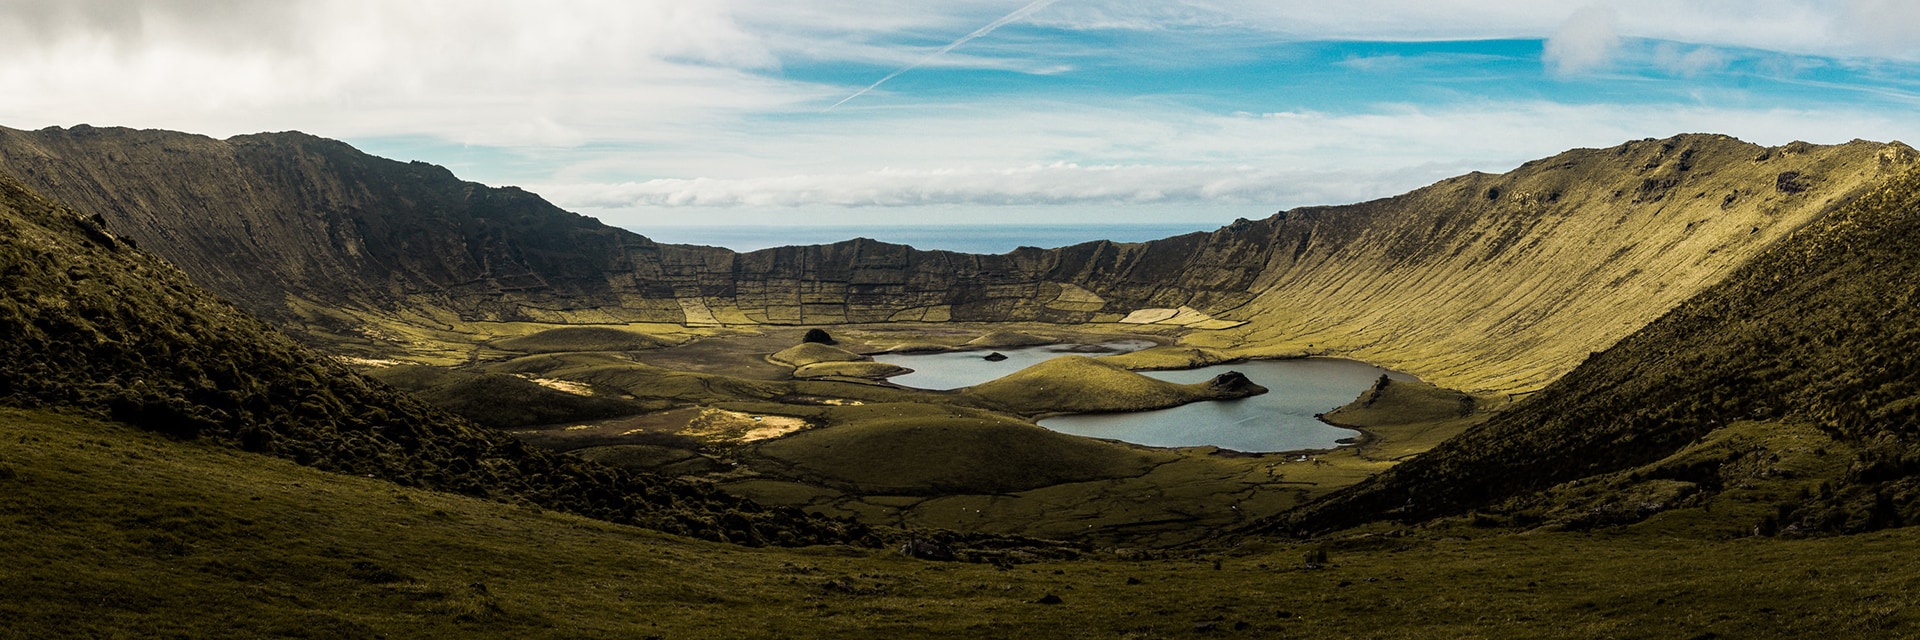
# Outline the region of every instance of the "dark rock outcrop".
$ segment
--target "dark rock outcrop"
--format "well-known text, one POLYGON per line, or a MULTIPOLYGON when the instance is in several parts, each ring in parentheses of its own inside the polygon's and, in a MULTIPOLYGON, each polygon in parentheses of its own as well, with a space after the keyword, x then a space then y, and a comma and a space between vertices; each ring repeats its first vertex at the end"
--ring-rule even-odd
POLYGON ((1220 398, 1242 398, 1266 393, 1270 390, 1253 382, 1240 372, 1234 371, 1229 371, 1220 374, 1209 380, 1207 384, 1210 391, 1220 398))

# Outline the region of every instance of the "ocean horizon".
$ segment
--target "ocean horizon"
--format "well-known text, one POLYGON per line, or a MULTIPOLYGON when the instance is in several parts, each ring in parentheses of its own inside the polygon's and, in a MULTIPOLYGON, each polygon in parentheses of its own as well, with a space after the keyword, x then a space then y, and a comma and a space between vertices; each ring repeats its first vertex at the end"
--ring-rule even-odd
POLYGON ((1099 240, 1119 242, 1139 242, 1218 229, 1223 223, 1169 223, 992 225, 970 224, 948 225, 681 225, 629 226, 623 227, 661 243, 713 246, 744 252, 776 247, 829 244, 862 237, 889 243, 908 245, 920 250, 940 250, 979 254, 1003 254, 1023 246, 1055 248, 1099 240))

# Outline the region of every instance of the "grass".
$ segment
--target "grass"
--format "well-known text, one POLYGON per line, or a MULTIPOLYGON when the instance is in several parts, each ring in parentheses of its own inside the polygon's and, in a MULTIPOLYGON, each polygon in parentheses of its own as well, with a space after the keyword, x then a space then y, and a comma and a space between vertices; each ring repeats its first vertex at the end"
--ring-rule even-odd
POLYGON ((7 637, 666 637, 670 638, 843 637, 1169 637, 1207 631, 1224 637, 1483 638, 1713 637, 1903 637, 1920 629, 1920 575, 1902 559, 1920 542, 1914 529, 1815 539, 1704 539, 1687 527, 1648 532, 1500 534, 1462 524, 1386 531, 1307 546, 1256 540, 1196 556, 1120 550, 1005 567, 910 560, 891 551, 847 548, 749 549, 696 541, 576 517, 326 473, 230 449, 178 442, 111 424, 40 412, 0 410, 0 566, 0 614, 7 637), (1302 555, 1316 548, 1329 552, 1322 569, 1305 569, 1302 555), (1062 604, 1036 604, 1054 594, 1062 604))
POLYGON ((523 377, 499 373, 479 373, 418 365, 402 365, 368 370, 367 375, 482 425, 502 429, 567 422, 578 422, 645 412, 667 408, 663 403, 649 403, 602 394, 582 395, 549 388, 523 377))
POLYGON ((798 367, 827 362, 853 362, 866 360, 866 357, 837 347, 819 343, 803 342, 768 356, 770 361, 794 367, 798 367))
POLYGON ((655 336, 608 326, 572 326, 544 330, 532 334, 495 341, 490 345, 500 349, 525 353, 543 353, 585 351, 609 352, 634 351, 654 349, 675 344, 655 336))
POLYGON ((756 446, 749 455, 767 460, 754 467, 781 468, 801 479, 852 493, 902 495, 993 494, 1017 491, 1067 482, 1138 475, 1157 462, 1168 460, 1173 456, 1148 449, 1069 436, 1016 420, 979 413, 963 413, 928 405, 896 405, 885 408, 890 417, 867 419, 800 433, 756 446))
POLYGON ((909 369, 894 364, 878 362, 818 362, 796 368, 793 375, 797 378, 847 378, 880 379, 909 372, 909 369))
POLYGON ((1354 453, 1369 459, 1400 461, 1429 450, 1445 440, 1487 420, 1503 401, 1496 398, 1476 399, 1466 394, 1417 381, 1399 381, 1382 376, 1377 383, 1353 402, 1325 414, 1322 419, 1331 424, 1356 429, 1363 434, 1354 453))

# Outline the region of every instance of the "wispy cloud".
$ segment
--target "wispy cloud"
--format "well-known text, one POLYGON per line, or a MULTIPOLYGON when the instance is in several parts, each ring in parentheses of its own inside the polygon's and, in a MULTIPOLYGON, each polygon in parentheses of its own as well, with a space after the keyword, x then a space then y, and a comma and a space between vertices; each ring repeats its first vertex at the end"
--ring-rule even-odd
POLYGON ((830 111, 881 86, 885 82, 934 60, 973 40, 984 36, 1006 25, 1024 18, 1052 4, 1058 0, 1035 0, 1028 4, 928 54, 915 62, 890 73, 869 85, 840 100, 826 109, 830 111))

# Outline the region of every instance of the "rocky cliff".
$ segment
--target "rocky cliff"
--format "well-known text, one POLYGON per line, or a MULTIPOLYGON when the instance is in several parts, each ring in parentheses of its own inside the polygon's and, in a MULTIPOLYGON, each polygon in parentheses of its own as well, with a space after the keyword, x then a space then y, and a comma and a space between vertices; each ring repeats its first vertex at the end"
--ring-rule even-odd
POLYGON ((1402 369, 1447 386, 1478 390, 1528 390, 1544 384, 1697 292, 1837 201, 1913 162, 1913 151, 1895 143, 1762 147, 1719 136, 1684 136, 1560 154, 1501 175, 1469 174, 1394 198, 1346 206, 1303 208, 1200 233, 1141 243, 1100 242, 992 256, 921 250, 863 239, 752 252, 664 244, 563 211, 528 192, 461 181, 440 167, 371 157, 338 142, 295 133, 240 136, 222 141, 183 133, 80 127, 27 132, 0 128, 0 171, 106 221, 107 227, 182 266, 196 281, 287 327, 304 307, 343 308, 484 320, 810 324, 898 321, 1134 322, 1190 327, 1189 342, 1242 355, 1344 354, 1402 369))

